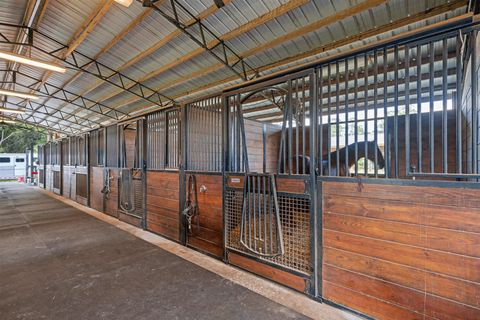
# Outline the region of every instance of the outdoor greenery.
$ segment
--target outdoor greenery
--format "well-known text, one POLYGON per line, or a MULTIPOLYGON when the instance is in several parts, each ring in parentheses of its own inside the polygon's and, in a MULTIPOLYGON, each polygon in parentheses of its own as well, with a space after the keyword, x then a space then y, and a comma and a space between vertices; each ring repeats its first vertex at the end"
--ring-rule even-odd
POLYGON ((24 153, 27 148, 41 144, 45 143, 47 134, 44 130, 38 129, 34 127, 29 125, 17 124, 8 124, 2 123, 0 126, 0 153, 24 153))

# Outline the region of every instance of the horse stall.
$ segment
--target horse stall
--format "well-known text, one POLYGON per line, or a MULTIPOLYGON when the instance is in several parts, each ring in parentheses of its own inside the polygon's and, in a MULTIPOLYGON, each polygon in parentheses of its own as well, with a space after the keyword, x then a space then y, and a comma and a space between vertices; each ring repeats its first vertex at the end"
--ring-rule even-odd
POLYGON ((315 131, 306 129, 311 123, 314 74, 311 69, 293 75, 251 85, 225 93, 226 112, 226 157, 224 193, 224 208, 226 260, 230 263, 266 277, 302 292, 310 292, 314 281, 312 251, 314 247, 314 238, 313 229, 315 213, 312 203, 315 180, 311 150, 315 131))
POLYGON ((119 149, 118 197, 118 219, 143 228, 145 224, 145 193, 146 186, 145 155, 145 118, 139 118, 125 122, 118 125, 119 149))
POLYGON ((181 175, 180 188, 181 199, 182 225, 181 234, 182 242, 188 246, 217 258, 222 258, 224 253, 223 246, 223 219, 222 208, 223 204, 222 193, 222 156, 223 104, 221 96, 213 96, 186 104, 184 110, 184 127, 181 135, 185 137, 182 153, 185 173, 181 175))
POLYGON ((180 108, 173 108, 152 113, 147 116, 147 148, 146 199, 146 229, 175 241, 180 241, 181 220, 180 215, 180 149, 181 143, 180 138, 181 132, 180 123, 182 114, 180 108))
POLYGON ((382 319, 478 319, 480 283, 480 193, 478 163, 478 110, 476 95, 479 72, 470 61, 476 57, 476 27, 452 25, 437 32, 390 39, 371 47, 323 58, 314 63, 238 84, 214 95, 199 98, 94 130, 88 134, 63 139, 59 149, 52 141, 39 148, 40 185, 51 191, 55 183, 51 172, 62 162, 64 195, 95 209, 303 293, 315 299, 371 317, 382 319), (52 154, 64 154, 59 161, 52 154))

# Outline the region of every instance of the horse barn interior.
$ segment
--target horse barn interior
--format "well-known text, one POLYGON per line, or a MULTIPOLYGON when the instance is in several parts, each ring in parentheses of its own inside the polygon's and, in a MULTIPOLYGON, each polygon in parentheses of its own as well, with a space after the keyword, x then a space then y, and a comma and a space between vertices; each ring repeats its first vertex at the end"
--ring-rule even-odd
POLYGON ((38 187, 0 183, 0 312, 2 319, 213 319, 301 319, 480 319, 480 164, 479 153, 480 3, 474 0, 142 0, 0 0, 0 74, 1 120, 29 124, 48 130, 48 142, 38 147, 38 187))

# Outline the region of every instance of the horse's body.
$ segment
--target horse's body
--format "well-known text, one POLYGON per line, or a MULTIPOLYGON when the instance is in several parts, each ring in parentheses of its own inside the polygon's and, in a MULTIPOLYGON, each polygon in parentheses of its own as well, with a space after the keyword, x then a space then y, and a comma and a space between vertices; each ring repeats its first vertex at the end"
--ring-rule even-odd
MULTIPOLYGON (((329 170, 328 155, 323 159, 321 164, 315 170, 317 175, 319 175, 321 171, 322 175, 339 176, 350 176, 350 169, 355 163, 355 142, 338 150, 339 164, 339 171, 337 175, 337 151, 330 152, 330 173, 329 170), (347 159, 347 149, 348 151, 348 162, 347 159)), ((383 169, 385 164, 385 160, 383 155, 377 144, 373 141, 367 142, 357 142, 357 161, 363 158, 367 158, 368 160, 375 161, 375 150, 377 150, 377 163, 379 169, 383 169), (367 155, 365 155, 365 147, 367 143, 367 155)), ((294 157, 294 163, 296 159, 299 163, 300 173, 305 172, 305 174, 310 174, 310 157, 298 155, 294 157), (305 163, 305 169, 303 172, 303 163, 305 163)))

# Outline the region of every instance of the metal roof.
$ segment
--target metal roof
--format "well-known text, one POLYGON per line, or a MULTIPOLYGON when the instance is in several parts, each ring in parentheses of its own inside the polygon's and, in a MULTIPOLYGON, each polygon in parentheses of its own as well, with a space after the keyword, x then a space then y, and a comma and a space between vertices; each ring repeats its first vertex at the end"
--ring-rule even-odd
MULTIPOLYGON (((109 0, 71 1, 66 0, 5 0, 0 2, 0 23, 24 25, 26 10, 35 1, 43 2, 44 7, 36 12, 37 24, 35 28, 42 34, 35 34, 31 55, 42 60, 62 62, 46 52, 58 49, 60 43, 67 46, 86 28, 93 26, 74 50, 91 58, 127 77, 163 94, 179 103, 216 92, 242 80, 208 52, 200 50, 198 45, 158 12, 144 7, 138 0, 127 8, 109 0), (109 7, 98 21, 91 17, 105 6, 109 7), (136 59, 145 52, 149 52, 144 58, 136 59), (129 26, 128 32, 123 31, 129 26)), ((261 70, 262 75, 344 51, 465 13, 468 1, 426 0, 392 0, 380 1, 332 0, 231 0, 222 8, 216 8, 212 0, 189 1, 177 0, 193 16, 198 17, 217 37, 226 37, 225 44, 255 69, 261 70), (370 30, 377 29, 404 20, 404 25, 318 54, 314 50, 370 30), (309 32, 298 32, 307 27, 367 3, 375 4, 354 14, 327 22, 309 32), (446 8, 436 15, 422 18, 421 12, 442 6, 446 8), (282 13, 270 19, 264 17, 271 11, 282 13), (454 10, 446 10, 447 3, 454 5, 454 10), (314 54, 307 56, 308 51, 314 54)), ((70 67, 65 74, 47 74, 40 69, 22 65, 18 67, 17 82, 16 89, 24 91, 38 89, 35 80, 44 79, 46 83, 66 90, 81 97, 127 114, 137 113, 148 108, 155 108, 155 104, 136 95, 139 91, 135 86, 127 90, 118 87, 119 80, 115 78, 108 82, 100 79, 96 76, 70 67)), ((43 92, 40 99, 26 107, 31 110, 16 118, 40 125, 65 134, 70 134, 95 127, 107 121, 113 121, 111 113, 89 110, 78 103, 81 99, 69 102, 70 97, 62 101, 43 92)), ((18 35, 18 29, 0 25, 0 33, 14 40, 18 35)), ((156 5, 167 14, 174 14, 169 1, 159 1, 156 5)), ((181 9, 179 21, 187 24, 192 22, 190 15, 181 9)), ((9 65, 0 59, 0 78, 5 78, 9 65)), ((9 97, 7 106, 24 105, 25 101, 9 97)), ((13 45, 0 43, 0 50, 12 51, 16 49, 13 45)), ((88 64, 84 70, 95 73, 95 64, 88 64)))

